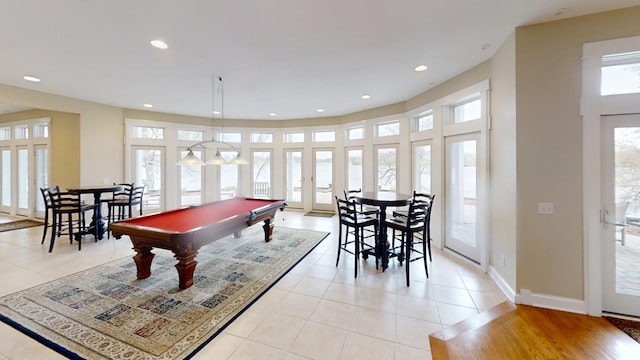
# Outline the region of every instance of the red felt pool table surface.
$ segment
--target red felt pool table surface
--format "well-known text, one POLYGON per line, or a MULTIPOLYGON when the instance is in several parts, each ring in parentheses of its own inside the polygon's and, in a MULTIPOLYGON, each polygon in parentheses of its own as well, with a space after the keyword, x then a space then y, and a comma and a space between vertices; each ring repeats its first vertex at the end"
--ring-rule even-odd
POLYGON ((202 227, 217 223, 223 220, 236 216, 246 214, 264 207, 270 205, 280 200, 243 198, 234 198, 231 199, 208 203, 201 205, 174 210, 142 217, 130 219, 126 221, 127 224, 178 232, 182 233, 202 227))

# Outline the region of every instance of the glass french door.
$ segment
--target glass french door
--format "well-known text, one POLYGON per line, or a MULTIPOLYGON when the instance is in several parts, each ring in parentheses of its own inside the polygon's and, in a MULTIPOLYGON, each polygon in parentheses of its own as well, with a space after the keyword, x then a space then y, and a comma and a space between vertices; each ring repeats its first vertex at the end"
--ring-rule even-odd
MULTIPOLYGON (((240 195, 239 191, 240 187, 240 180, 239 165, 231 163, 228 164, 220 165, 218 173, 219 195, 219 199, 221 200, 233 198, 240 195)), ((221 156, 228 161, 232 159, 236 156, 236 152, 230 151, 221 151, 221 156)))
POLYGON ((346 177, 347 190, 352 190, 363 189, 363 148, 351 148, 346 150, 346 165, 347 163, 346 173, 347 179, 346 177))
POLYGON ((603 201, 602 214, 604 220, 602 245, 603 281, 603 311, 640 317, 640 255, 640 114, 629 115, 602 117, 602 197, 603 201))
POLYGON ((334 191, 333 186, 334 182, 333 177, 333 158, 334 154, 332 149, 313 149, 313 174, 312 178, 313 188, 313 195, 312 208, 315 210, 319 210, 330 211, 334 210, 334 201, 333 197, 334 191))
POLYGON ((136 186, 145 185, 143 197, 143 208, 146 213, 156 212, 165 210, 164 192, 163 190, 165 175, 165 147, 143 146, 133 146, 132 178, 136 186))
POLYGON ((303 173, 303 151, 299 149, 284 149, 284 162, 285 166, 284 173, 285 199, 289 208, 303 208, 303 184, 304 180, 303 173))
POLYGON ((380 145, 375 148, 375 159, 377 175, 375 179, 376 183, 376 189, 379 191, 396 191, 397 177, 397 165, 398 161, 397 156, 397 145, 380 145))
POLYGON ((0 167, 1 171, 0 182, 0 211, 4 212, 9 213, 11 209, 12 199, 12 193, 11 189, 12 183, 12 168, 11 155, 12 153, 10 147, 2 147, 0 150, 0 167))
MULTIPOLYGON (((178 188, 180 189, 178 202, 179 206, 197 205, 202 203, 204 198, 203 187, 203 166, 179 166, 178 188)), ((203 158, 203 152, 200 150, 193 150, 194 155, 201 159, 203 158)), ((179 159, 184 158, 188 152, 186 149, 181 149, 179 155, 179 159)))
POLYGON ((412 156, 413 164, 413 189, 420 193, 431 194, 431 146, 430 142, 421 141, 413 144, 413 152, 412 156))
POLYGON ((252 197, 257 198, 271 198, 272 190, 272 150, 252 150, 251 154, 252 154, 252 197))
POLYGON ((29 154, 29 150, 27 146, 18 146, 16 149, 18 158, 17 165, 17 206, 17 215, 31 216, 30 199, 30 168, 31 164, 29 154))
POLYGON ((447 199, 445 203, 446 211, 446 224, 445 247, 462 255, 479 264, 481 254, 478 233, 478 202, 479 156, 479 149, 480 133, 446 137, 446 191, 447 199))
POLYGON ((36 199, 35 215, 39 218, 43 218, 45 209, 44 200, 41 195, 39 188, 47 187, 49 183, 48 158, 49 160, 48 151, 48 145, 35 145, 35 183, 36 187, 34 190, 34 196, 36 199))

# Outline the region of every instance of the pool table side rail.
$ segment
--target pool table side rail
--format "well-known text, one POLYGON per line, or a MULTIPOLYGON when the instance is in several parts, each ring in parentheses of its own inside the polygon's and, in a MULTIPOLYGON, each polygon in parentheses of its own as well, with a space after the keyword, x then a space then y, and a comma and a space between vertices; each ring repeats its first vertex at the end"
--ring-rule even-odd
MULTIPOLYGON (((193 228, 183 232, 163 229, 159 227, 154 227, 129 223, 125 220, 118 221, 111 224, 111 230, 113 235, 118 239, 127 234, 132 240, 135 236, 135 242, 139 244, 144 243, 152 243, 154 247, 158 247, 169 249, 178 241, 190 240, 196 242, 198 247, 210 242, 213 235, 217 239, 239 232, 245 223, 247 227, 268 219, 273 219, 277 210, 283 210, 287 204, 282 200, 278 200, 248 212, 229 217, 217 222, 193 228)), ((144 217, 155 217, 169 214, 174 212, 185 211, 195 206, 190 206, 182 208, 154 214, 145 215, 144 217)), ((249 199, 252 200, 265 200, 263 199, 249 199)), ((140 219, 140 217, 134 219, 140 219)))

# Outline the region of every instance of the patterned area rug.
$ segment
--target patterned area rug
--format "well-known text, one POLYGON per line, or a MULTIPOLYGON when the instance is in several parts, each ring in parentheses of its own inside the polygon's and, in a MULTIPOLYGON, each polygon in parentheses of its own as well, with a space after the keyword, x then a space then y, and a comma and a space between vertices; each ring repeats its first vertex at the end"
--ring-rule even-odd
POLYGON ((174 266, 177 262, 169 251, 155 249, 151 277, 137 281, 134 260, 125 258, 0 298, 0 319, 69 358, 112 359, 177 359, 190 358, 264 293, 329 234, 319 232, 275 227, 272 241, 265 243, 262 226, 253 226, 243 231, 241 238, 225 238, 201 248, 196 258, 198 262, 194 276, 194 285, 185 291, 178 288, 178 275, 174 266))
POLYGON ((640 343, 640 322, 613 317, 604 317, 610 322, 623 331, 631 337, 637 342, 640 343))
POLYGON ((0 223, 0 232, 2 232, 20 229, 38 226, 45 224, 41 221, 26 219, 24 220, 20 220, 3 223, 0 223))

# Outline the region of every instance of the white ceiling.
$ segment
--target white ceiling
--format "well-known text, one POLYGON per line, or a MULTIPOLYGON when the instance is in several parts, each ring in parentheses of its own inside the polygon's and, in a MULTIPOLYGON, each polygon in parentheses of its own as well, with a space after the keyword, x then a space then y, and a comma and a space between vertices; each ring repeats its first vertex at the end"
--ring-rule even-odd
POLYGON ((559 19, 640 4, 640 0, 274 0, 223 1, 219 0, 122 0, 100 1, 74 0, 3 0, 0 12, 0 83, 126 108, 143 109, 145 102, 153 105, 152 111, 210 117, 214 101, 217 109, 222 102, 219 93, 213 97, 212 80, 215 75, 224 78, 224 117, 241 119, 293 119, 341 115, 404 101, 488 59, 517 26, 559 19), (149 46, 152 39, 162 39, 170 45, 166 51, 149 46), (41 77, 41 83, 28 83, 21 78, 27 74, 41 77), (426 72, 414 72, 414 67, 421 64, 430 66, 426 72), (361 100, 362 94, 370 94, 371 100, 361 100), (325 108, 324 114, 317 113, 316 108, 325 108))

